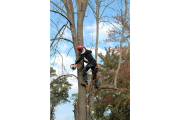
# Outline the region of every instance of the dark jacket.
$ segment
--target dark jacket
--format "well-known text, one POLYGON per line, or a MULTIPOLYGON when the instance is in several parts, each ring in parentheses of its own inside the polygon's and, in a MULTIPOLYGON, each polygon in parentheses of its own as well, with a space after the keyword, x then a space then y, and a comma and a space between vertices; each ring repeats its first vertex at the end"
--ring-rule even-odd
POLYGON ((80 57, 75 64, 77 64, 83 59, 84 62, 89 63, 97 61, 93 58, 93 57, 91 53, 93 52, 90 50, 88 50, 84 48, 84 50, 81 54, 80 57))

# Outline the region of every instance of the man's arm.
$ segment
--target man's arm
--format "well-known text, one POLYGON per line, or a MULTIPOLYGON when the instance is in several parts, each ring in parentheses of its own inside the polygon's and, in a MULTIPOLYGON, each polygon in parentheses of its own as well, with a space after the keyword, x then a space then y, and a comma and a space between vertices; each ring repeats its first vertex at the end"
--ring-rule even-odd
POLYGON ((83 59, 85 55, 83 54, 81 54, 80 58, 77 60, 75 64, 77 64, 83 59))

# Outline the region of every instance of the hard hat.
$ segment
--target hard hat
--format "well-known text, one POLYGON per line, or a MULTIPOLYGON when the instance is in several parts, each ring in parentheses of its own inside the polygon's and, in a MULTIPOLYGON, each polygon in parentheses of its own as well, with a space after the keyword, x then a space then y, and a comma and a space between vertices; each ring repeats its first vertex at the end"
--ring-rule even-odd
POLYGON ((82 45, 79 45, 77 49, 79 50, 77 51, 82 51, 83 47, 82 45))

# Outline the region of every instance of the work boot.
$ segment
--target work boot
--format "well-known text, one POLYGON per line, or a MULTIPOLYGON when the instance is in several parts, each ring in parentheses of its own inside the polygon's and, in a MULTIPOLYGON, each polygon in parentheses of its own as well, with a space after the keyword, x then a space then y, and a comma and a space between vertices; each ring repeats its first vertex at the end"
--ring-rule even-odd
POLYGON ((87 83, 89 82, 85 81, 80 84, 83 86, 87 86, 89 84, 87 83))
POLYGON ((99 89, 98 88, 100 87, 96 84, 95 83, 95 88, 99 89))

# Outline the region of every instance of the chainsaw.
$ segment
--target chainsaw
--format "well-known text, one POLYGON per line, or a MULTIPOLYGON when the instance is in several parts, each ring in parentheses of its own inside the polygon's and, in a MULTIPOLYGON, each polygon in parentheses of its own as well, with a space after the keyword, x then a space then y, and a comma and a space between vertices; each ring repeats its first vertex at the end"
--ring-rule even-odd
POLYGON ((73 71, 74 70, 77 68, 77 64, 71 64, 70 67, 73 71))

